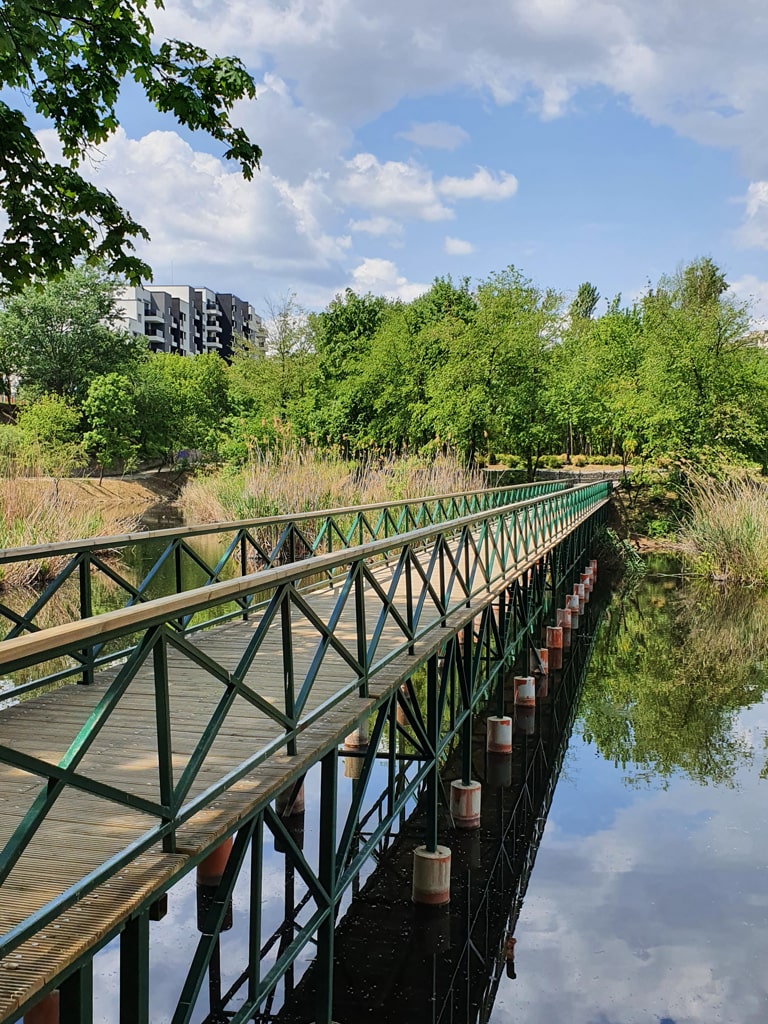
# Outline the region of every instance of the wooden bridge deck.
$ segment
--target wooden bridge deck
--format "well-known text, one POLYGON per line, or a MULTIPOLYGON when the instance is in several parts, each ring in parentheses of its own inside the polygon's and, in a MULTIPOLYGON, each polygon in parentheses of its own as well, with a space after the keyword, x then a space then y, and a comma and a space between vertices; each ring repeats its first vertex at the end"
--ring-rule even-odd
MULTIPOLYGON (((297 756, 276 753, 178 829, 176 854, 154 849, 142 855, 0 961, 0 1022, 15 1020, 15 1012, 50 979, 75 962, 80 954, 114 932, 136 909, 235 826, 301 776, 324 752, 343 741, 378 697, 402 682, 415 660, 405 654, 374 675, 369 686, 369 699, 351 695, 333 706, 299 736, 297 756)), ((151 816, 67 786, 0 890, 0 935, 8 931, 141 836, 155 823, 151 816)), ((77 770, 101 781, 159 801, 154 684, 151 658, 139 671, 77 770)), ((115 670, 99 673, 92 686, 67 686, 0 711, 0 743, 53 763, 59 761, 113 678, 115 670)), ((175 781, 187 763, 224 690, 206 671, 169 647, 168 666, 175 781)), ((238 695, 192 787, 190 800, 281 734, 281 726, 238 695)), ((9 839, 45 780, 0 764, 0 845, 9 839)), ((282 627, 278 616, 245 681, 278 707, 283 704, 282 627)), ((256 621, 230 623, 194 634, 190 640, 225 667, 233 670, 252 636, 256 621)), ((304 709, 311 712, 356 677, 340 656, 329 649, 304 709)), ((308 669, 318 645, 318 632, 294 611, 291 632, 297 678, 308 669)), ((479 612, 505 584, 501 581, 451 618, 453 631, 479 612)), ((338 598, 339 585, 310 594, 311 605, 326 622, 338 598)), ((353 602, 349 602, 334 633, 352 644, 356 635, 353 602)), ((379 656, 403 644, 403 635, 393 622, 384 629, 379 656)), ((417 659, 436 649, 447 633, 443 630, 416 646, 417 659)), ((379 563, 374 574, 386 591, 394 568, 379 563)), ((438 622, 438 609, 428 600, 422 614, 422 626, 438 622)), ((375 627, 379 609, 371 602, 366 612, 369 637, 375 627)), ((393 603, 406 615, 405 584, 400 585, 393 603)), ((510 581, 540 556, 539 552, 510 573, 510 581)))

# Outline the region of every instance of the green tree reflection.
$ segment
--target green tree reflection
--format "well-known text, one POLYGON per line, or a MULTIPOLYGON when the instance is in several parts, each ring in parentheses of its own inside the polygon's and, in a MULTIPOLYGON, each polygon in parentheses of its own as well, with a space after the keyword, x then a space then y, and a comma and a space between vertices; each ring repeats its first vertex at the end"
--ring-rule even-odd
POLYGON ((755 589, 727 589, 707 584, 686 585, 679 579, 648 578, 631 595, 615 597, 600 632, 582 701, 580 729, 586 741, 595 745, 602 756, 625 769, 627 785, 638 786, 661 781, 665 786, 675 773, 682 773, 701 784, 714 783, 733 785, 737 768, 753 759, 753 747, 734 727, 738 710, 761 700, 768 685, 768 594, 755 589))

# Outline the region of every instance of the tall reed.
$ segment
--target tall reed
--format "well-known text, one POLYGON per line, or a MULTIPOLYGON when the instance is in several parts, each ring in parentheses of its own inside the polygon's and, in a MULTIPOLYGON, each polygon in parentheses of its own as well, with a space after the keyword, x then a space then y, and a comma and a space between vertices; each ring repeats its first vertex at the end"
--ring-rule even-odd
MULTIPOLYGON (((0 479, 0 549, 50 544, 59 541, 117 534, 135 528, 135 522, 108 508, 94 508, 76 496, 56 487, 49 478, 29 478, 9 477, 0 479)), ((0 564, 0 586, 38 586, 54 576, 69 561, 70 555, 52 555, 46 558, 0 564)))
POLYGON ((678 534, 686 559, 695 571, 719 579, 753 583, 768 583, 768 486, 745 476, 732 476, 724 480, 704 478, 695 479, 689 484, 688 493, 689 515, 678 534))
POLYGON ((456 458, 444 456, 428 461, 415 458, 370 461, 362 466, 309 449, 264 452, 242 469, 235 470, 228 468, 209 475, 196 477, 186 484, 178 501, 190 522, 210 522, 265 517, 333 507, 340 507, 480 489, 483 485, 481 473, 466 469, 456 458))

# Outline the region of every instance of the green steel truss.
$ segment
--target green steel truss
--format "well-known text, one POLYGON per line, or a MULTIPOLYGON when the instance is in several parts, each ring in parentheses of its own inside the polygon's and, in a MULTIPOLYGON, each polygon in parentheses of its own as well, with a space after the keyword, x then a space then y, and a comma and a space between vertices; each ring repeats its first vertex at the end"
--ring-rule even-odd
MULTIPOLYGON (((99 578, 124 597, 122 604, 128 607, 171 592, 182 593, 190 570, 207 585, 253 572, 357 546, 561 490, 566 486, 559 482, 544 482, 478 491, 272 517, 134 533, 30 547, 0 550, 0 568, 20 562, 38 563, 43 576, 47 565, 62 563, 40 594, 23 611, 0 600, 0 624, 5 624, 4 640, 41 630, 40 619, 57 598, 71 618, 90 618, 95 612, 95 586, 99 578), (120 562, 120 552, 131 548, 133 561, 144 566, 137 579, 125 571, 120 562), (201 541, 214 541, 218 552, 214 562, 207 561, 198 548, 201 541)), ((79 675, 82 682, 92 682, 94 671, 109 661, 97 646, 90 660, 84 652, 72 652, 73 664, 48 674, 48 682, 79 675)), ((222 609, 217 621, 225 621, 248 611, 250 598, 238 597, 231 608, 222 609)), ((188 630, 193 616, 182 615, 180 626, 188 630)), ((112 659, 123 652, 111 651, 112 659)))
MULTIPOLYGON (((370 736, 355 794, 343 823, 337 822, 336 747, 321 753, 321 829, 318 864, 309 864, 285 822, 271 805, 260 807, 242 824, 180 998, 173 1024, 189 1021, 205 974, 217 956, 217 942, 240 868, 251 850, 251 958, 244 979, 248 995, 229 1021, 251 1021, 308 942, 317 943, 317 961, 329 977, 316 1019, 330 1022, 334 921, 340 898, 413 797, 421 792, 426 814, 425 842, 433 849, 437 842, 441 763, 460 740, 468 751, 473 715, 486 698, 503 708, 503 672, 531 642, 536 622, 578 568, 611 495, 611 483, 603 481, 460 516, 313 557, 312 572, 332 577, 339 593, 333 610, 323 622, 305 597, 306 563, 278 565, 134 607, 89 618, 55 631, 55 646, 46 649, 42 632, 7 639, 0 646, 3 675, 68 655, 90 670, 119 656, 121 661, 83 728, 58 763, 44 761, 3 745, 0 761, 43 777, 49 783, 30 805, 21 825, 0 850, 0 888, 65 786, 72 786, 151 815, 156 822, 143 836, 0 938, 1 959, 143 852, 158 845, 173 852, 177 829, 279 749, 295 754, 302 730, 352 693, 367 696, 378 673, 397 661, 401 682, 373 700, 370 736), (160 800, 116 789, 77 768, 143 664, 151 664, 155 682, 160 800), (261 900, 258 852, 265 828, 286 848, 307 889, 312 910, 302 927, 282 942, 277 958, 262 966, 259 912, 261 900), (172 776, 166 652, 170 646, 209 674, 212 686, 221 686, 221 699, 189 761, 176 781, 172 776), (246 699, 280 726, 280 735, 194 799, 189 790, 237 695, 246 699), (248 670, 278 615, 285 626, 303 617, 318 631, 317 653, 306 671, 292 663, 291 629, 283 630, 284 705, 276 708, 244 681, 248 670), (252 640, 234 671, 227 670, 187 640, 196 614, 233 604, 254 623, 252 640), (327 650, 342 657, 349 676, 333 696, 308 712, 306 703, 327 650), (359 817, 374 762, 383 755, 388 761, 388 788, 378 807, 379 820, 362 835, 359 817), (344 642, 333 631, 347 603, 355 607, 356 637, 344 642), (370 568, 383 557, 395 566, 392 586, 384 592, 370 568), (403 637, 394 651, 379 649, 384 623, 394 621, 403 637), (404 784, 392 736, 401 739, 414 766, 404 784), (397 609, 393 595, 403 579, 410 599, 405 616, 397 609), (367 630, 363 601, 377 608, 377 627, 367 630), (110 641, 117 641, 118 655, 99 655, 110 641)), ((120 1024, 147 1020, 148 903, 121 932, 122 963, 126 990, 120 1024)), ((51 979, 40 994, 60 983, 64 1004, 78 1009, 72 1021, 88 1021, 91 962, 95 947, 82 956, 66 978, 51 979)), ((3 696, 25 696, 35 685, 26 682, 3 696)), ((178 875, 195 865, 191 858, 178 875)))

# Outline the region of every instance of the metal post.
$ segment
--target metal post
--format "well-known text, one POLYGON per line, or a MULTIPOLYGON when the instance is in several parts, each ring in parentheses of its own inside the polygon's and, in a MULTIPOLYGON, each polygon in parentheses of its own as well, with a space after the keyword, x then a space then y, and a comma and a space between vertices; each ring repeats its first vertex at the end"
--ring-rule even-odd
POLYGON ((69 1024, 93 1024, 93 960, 89 959, 60 985, 60 1009, 61 1019, 69 1024))
POLYGON ((317 957, 318 991, 316 1014, 316 1024, 332 1024, 334 947, 336 888, 336 815, 337 793, 337 752, 335 748, 321 759, 321 787, 319 844, 318 879, 328 898, 328 913, 318 929, 317 940, 317 957))
POLYGON ((120 1005, 119 1018, 120 1024, 149 1024, 149 915, 147 911, 143 911, 128 921, 120 937, 120 1005))
MULTIPOLYGON (((286 716, 293 722, 295 713, 294 675, 290 591, 286 588, 281 604, 281 621, 284 687, 284 708, 286 716)), ((287 753, 291 756, 296 755, 297 751, 295 735, 287 742, 287 753)))
MULTIPOLYGON (((247 547, 245 533, 243 530, 240 537, 240 549, 241 575, 243 576, 247 575, 247 547)), ((243 621, 247 621, 249 616, 247 604, 243 610, 242 617, 243 621)))
POLYGON ((437 656, 433 655, 427 663, 427 733, 431 749, 429 753, 433 760, 431 769, 426 780, 427 823, 425 844, 428 853, 435 853, 437 849, 438 817, 439 768, 437 757, 439 738, 438 703, 438 679, 437 656))
MULTIPOLYGON (((82 554, 79 565, 80 618, 85 619, 92 616, 92 598, 90 553, 86 551, 82 554)), ((86 685, 94 683, 94 674, 91 649, 85 648, 81 653, 85 662, 80 682, 86 685)))
POLYGON ((250 902, 249 927, 249 954, 248 997, 249 1003, 253 1004, 257 1000, 260 981, 262 884, 263 868, 263 813, 259 813, 251 841, 250 902))
MULTIPOLYGON (((169 811, 163 818, 164 822, 173 820, 173 802, 174 781, 173 774, 169 690, 166 643, 162 626, 153 650, 155 702, 159 779, 160 801, 169 811)), ((172 833, 163 837, 163 851, 172 853, 176 850, 175 835, 172 833)))
POLYGON ((365 607, 365 581, 363 571, 363 564, 361 560, 357 565, 355 571, 355 607, 357 642, 357 657, 363 671, 358 692, 360 697, 367 697, 368 693, 367 664, 367 631, 365 607))

